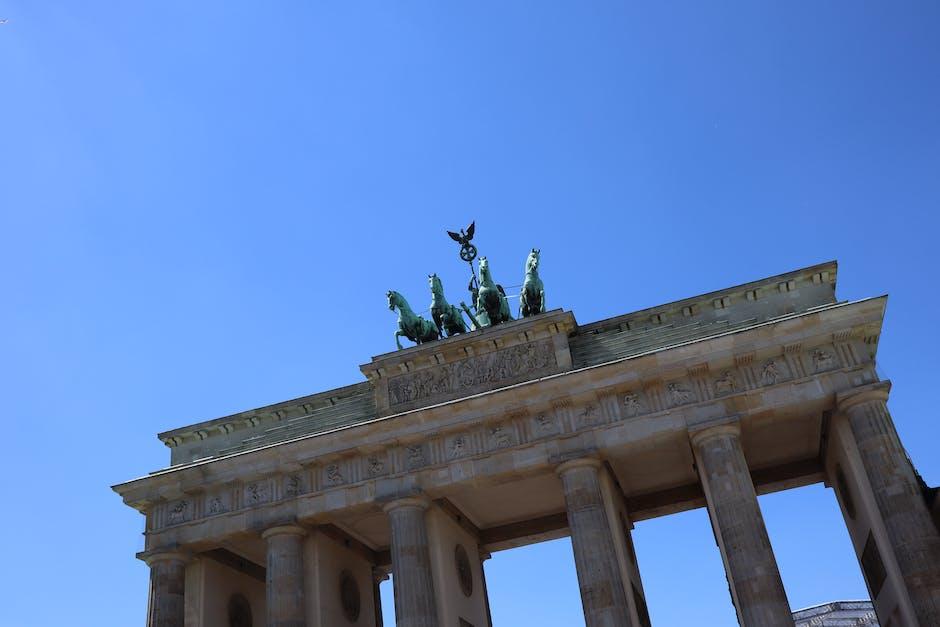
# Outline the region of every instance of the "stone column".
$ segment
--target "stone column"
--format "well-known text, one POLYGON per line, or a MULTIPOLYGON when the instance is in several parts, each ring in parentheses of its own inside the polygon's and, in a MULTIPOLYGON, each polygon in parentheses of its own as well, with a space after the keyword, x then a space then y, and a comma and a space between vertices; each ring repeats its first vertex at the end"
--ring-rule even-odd
POLYGON ((374 605, 375 627, 383 627, 384 623, 381 598, 380 593, 380 584, 388 579, 389 575, 385 568, 374 566, 372 570, 373 580, 373 593, 374 605))
POLYGON ((719 425, 693 431, 691 437, 696 462, 715 536, 720 548, 739 622, 744 627, 793 627, 794 622, 760 509, 745 457, 740 442, 739 424, 726 422, 719 425))
POLYGON ((429 504, 426 500, 415 498, 404 498, 385 504, 384 511, 388 514, 391 531, 391 551, 396 621, 396 627, 438 627, 437 609, 431 570, 427 527, 425 514, 429 504))
POLYGON ((917 482, 912 465, 903 448, 886 405, 891 382, 881 382, 838 396, 838 408, 846 417, 855 440, 865 473, 915 613, 921 626, 940 625, 940 535, 932 520, 917 482))
POLYGON ((266 599, 267 627, 306 627, 304 592, 303 544, 306 530, 296 525, 282 525, 270 528, 263 532, 262 537, 267 542, 266 599))
POLYGON ((150 580, 151 591, 147 626, 152 627, 184 627, 184 605, 185 571, 188 555, 178 552, 151 553, 143 558, 151 569, 150 580))
POLYGON ((563 463, 556 469, 563 485, 570 531, 585 618, 586 627, 623 627, 632 625, 623 581, 618 563, 614 541, 606 512, 599 479, 600 460, 590 458, 582 458, 563 463))
POLYGON ((491 554, 478 549, 478 552, 480 560, 480 568, 482 588, 482 593, 484 598, 487 620, 487 627, 492 627, 492 620, 486 580, 485 569, 484 565, 485 561, 491 558, 491 554))

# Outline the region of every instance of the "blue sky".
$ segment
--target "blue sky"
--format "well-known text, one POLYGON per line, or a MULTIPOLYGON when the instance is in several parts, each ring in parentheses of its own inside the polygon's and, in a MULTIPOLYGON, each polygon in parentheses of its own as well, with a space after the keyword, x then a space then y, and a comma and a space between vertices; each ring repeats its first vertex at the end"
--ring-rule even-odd
MULTIPOLYGON (((0 384, 6 417, 0 537, 5 537, 0 626, 141 624, 146 608, 147 568, 132 557, 141 547, 142 520, 108 486, 166 465, 168 454, 155 432, 361 380, 357 365, 394 347, 395 316, 385 306, 384 291, 394 288, 424 308, 427 273, 437 271, 455 301, 466 277, 444 232, 477 219, 479 244, 501 283, 518 284, 527 250, 540 246, 549 302, 586 322, 837 258, 841 299, 891 294, 878 367, 894 384, 890 406, 911 457, 931 486, 940 483, 935 399, 940 300, 936 291, 940 146, 940 6, 935 2, 278 2, 0 2, 0 132, 0 384)), ((635 541, 654 625, 735 625, 721 562, 703 509, 636 524, 635 541)), ((816 486, 760 498, 793 609, 839 598, 865 598, 866 592, 831 490, 816 486)), ((565 540, 498 554, 487 564, 495 624, 579 625, 582 620, 570 544, 565 540)))

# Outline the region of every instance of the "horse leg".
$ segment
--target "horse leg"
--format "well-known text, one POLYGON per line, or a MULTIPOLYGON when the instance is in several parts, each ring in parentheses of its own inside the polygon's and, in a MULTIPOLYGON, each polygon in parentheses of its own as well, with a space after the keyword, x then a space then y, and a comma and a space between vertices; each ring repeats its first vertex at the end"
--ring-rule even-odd
POLYGON ((399 350, 403 348, 403 347, 399 339, 402 334, 400 330, 395 332, 395 338, 397 346, 399 350))

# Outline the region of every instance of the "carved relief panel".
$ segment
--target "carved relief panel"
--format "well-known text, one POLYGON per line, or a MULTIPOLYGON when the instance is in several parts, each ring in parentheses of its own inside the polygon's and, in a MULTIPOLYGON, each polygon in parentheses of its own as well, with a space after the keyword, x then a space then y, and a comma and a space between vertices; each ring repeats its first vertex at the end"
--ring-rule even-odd
POLYGON ((535 377, 553 369, 556 365, 555 351, 551 338, 539 341, 522 344, 446 364, 392 377, 388 383, 388 401, 391 408, 414 405, 423 401, 472 393, 500 384, 506 384, 522 379, 535 377))

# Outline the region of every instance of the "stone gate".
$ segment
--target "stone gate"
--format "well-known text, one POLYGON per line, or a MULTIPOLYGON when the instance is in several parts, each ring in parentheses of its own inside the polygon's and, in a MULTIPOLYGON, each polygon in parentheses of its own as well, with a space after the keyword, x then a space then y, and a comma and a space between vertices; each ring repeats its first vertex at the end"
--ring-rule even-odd
POLYGON ((836 495, 882 627, 940 625, 940 537, 918 477, 900 442, 887 407, 890 382, 879 379, 874 366, 887 297, 838 302, 834 262, 580 326, 571 312, 558 310, 371 358, 362 368, 365 382, 169 431, 158 436, 170 449, 170 467, 113 487, 126 502, 146 516, 145 550, 138 555, 151 568, 150 627, 382 625, 377 584, 392 571, 399 627, 482 627, 491 625, 483 563, 492 552, 570 535, 587 626, 649 626, 641 573, 630 535, 633 522, 704 506, 708 511, 740 624, 750 627, 794 624, 756 495, 824 481, 836 495))

